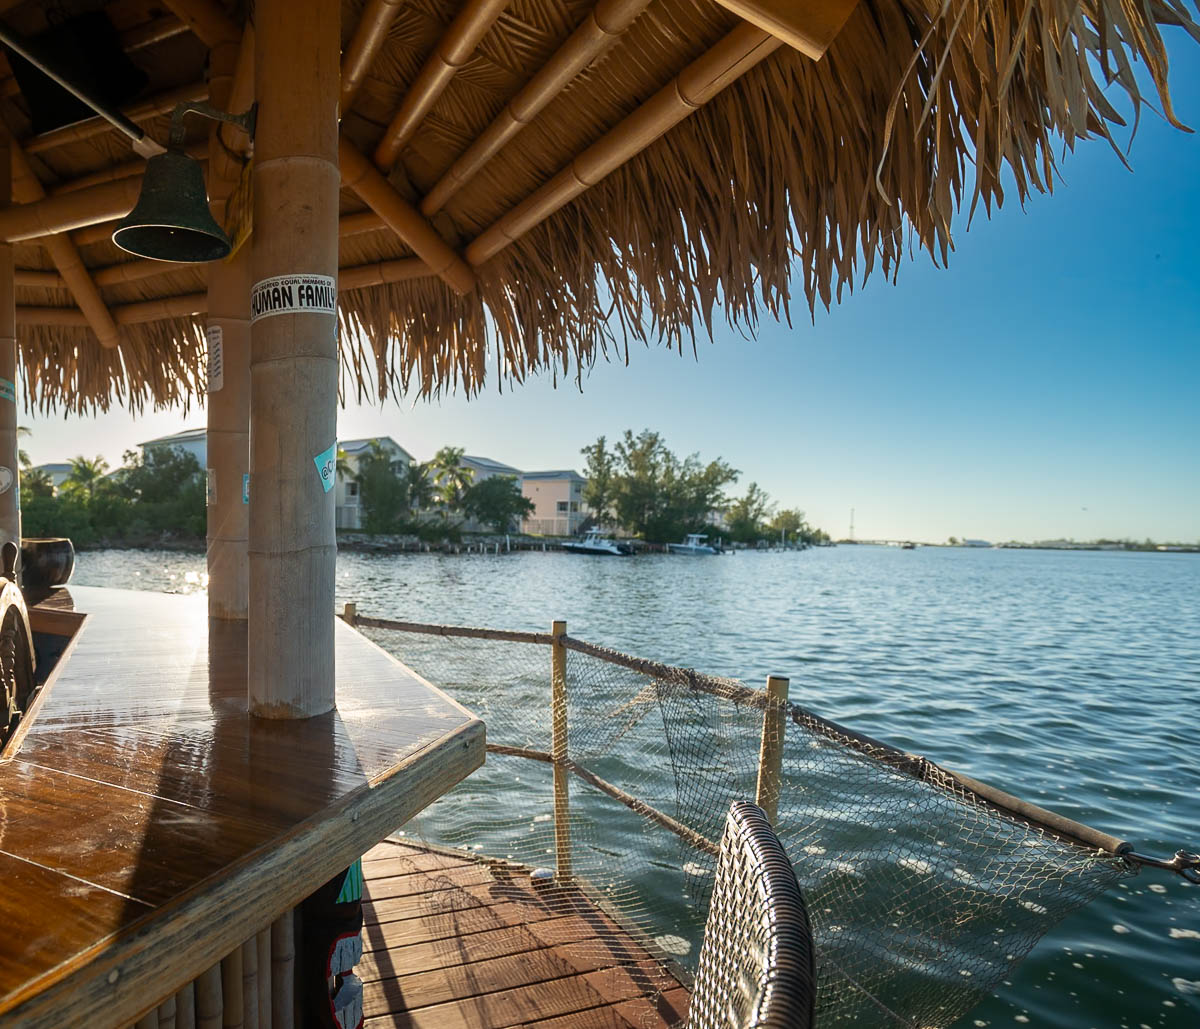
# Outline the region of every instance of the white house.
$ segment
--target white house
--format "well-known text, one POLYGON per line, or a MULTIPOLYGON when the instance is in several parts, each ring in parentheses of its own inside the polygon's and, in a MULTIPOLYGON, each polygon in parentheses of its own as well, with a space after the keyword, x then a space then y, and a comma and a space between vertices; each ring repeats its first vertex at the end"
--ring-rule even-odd
POLYGON ((34 466, 31 470, 35 472, 44 472, 56 491, 70 475, 72 466, 68 463, 59 463, 50 463, 34 466))
POLYGON ((342 441, 338 445, 348 469, 348 475, 339 470, 335 483, 336 503, 336 525, 337 529, 358 530, 362 526, 359 485, 353 478, 357 471, 359 462, 370 450, 372 444, 377 442, 390 457, 392 470, 397 476, 403 476, 414 460, 413 456, 391 438, 384 436, 342 441))
POLYGON ((207 442, 205 429, 193 429, 147 441, 139 444, 144 459, 150 451, 157 449, 177 449, 193 455, 202 469, 206 468, 207 442))

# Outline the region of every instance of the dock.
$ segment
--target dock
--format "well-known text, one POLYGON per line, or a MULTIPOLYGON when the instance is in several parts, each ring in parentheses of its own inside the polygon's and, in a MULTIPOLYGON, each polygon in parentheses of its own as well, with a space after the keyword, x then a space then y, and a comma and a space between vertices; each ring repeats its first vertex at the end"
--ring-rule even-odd
POLYGON ((689 990, 680 975, 578 889, 532 885, 528 868, 417 844, 385 840, 364 857, 364 956, 356 970, 363 982, 365 1026, 413 1029, 494 1029, 518 1025, 554 1029, 665 1029, 686 1020, 689 990))

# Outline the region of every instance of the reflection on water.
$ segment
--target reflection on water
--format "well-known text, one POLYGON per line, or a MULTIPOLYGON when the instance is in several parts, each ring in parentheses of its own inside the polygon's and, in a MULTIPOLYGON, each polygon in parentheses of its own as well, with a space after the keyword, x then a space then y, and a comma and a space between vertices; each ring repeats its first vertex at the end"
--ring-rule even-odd
MULTIPOLYGON (((1200 738, 1195 709, 1200 665, 1200 555, 881 548, 843 546, 836 549, 714 558, 646 557, 618 560, 561 554, 341 556, 337 602, 356 601, 361 612, 412 620, 547 630, 553 618, 567 618, 571 633, 651 658, 760 683, 769 672, 791 676, 793 699, 826 715, 1136 843, 1140 850, 1166 854, 1181 846, 1200 847, 1200 738)), ((1200 1021, 1200 891, 1175 879, 1144 872, 1067 921, 1046 939, 1011 984, 970 1014, 964 1026, 1013 1025, 1193 1029, 1200 1021)), ((189 593, 205 587, 203 555, 101 551, 80 553, 74 582, 189 593)))

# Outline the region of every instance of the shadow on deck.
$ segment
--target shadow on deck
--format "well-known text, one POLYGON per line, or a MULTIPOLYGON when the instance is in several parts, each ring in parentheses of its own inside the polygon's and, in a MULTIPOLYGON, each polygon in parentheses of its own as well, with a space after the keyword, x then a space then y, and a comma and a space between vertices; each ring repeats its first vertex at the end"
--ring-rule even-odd
POLYGON ((512 1026, 535 1026, 547 1029, 656 1029, 681 1023, 687 1014, 688 989, 627 930, 620 927, 578 890, 532 885, 527 869, 517 865, 387 840, 364 856, 364 956, 356 971, 364 982, 365 1025, 371 1027, 397 1026, 418 1029, 500 1029, 512 1026))

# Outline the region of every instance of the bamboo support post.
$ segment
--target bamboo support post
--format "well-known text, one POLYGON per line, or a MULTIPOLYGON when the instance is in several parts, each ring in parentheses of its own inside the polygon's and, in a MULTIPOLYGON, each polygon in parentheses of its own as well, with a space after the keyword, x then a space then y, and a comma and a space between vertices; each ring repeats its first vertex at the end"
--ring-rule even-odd
MULTIPOLYGON (((249 301, 251 284, 250 247, 245 244, 228 259, 209 265, 207 307, 208 384, 207 427, 207 527, 208 609, 210 618, 242 621, 247 618, 249 509, 246 484, 250 463, 250 340, 249 301)), ((240 47, 234 42, 225 42, 210 51, 211 91, 216 106, 227 106, 240 47)), ((222 165, 210 160, 209 189, 215 216, 223 221, 226 201, 237 183, 217 174, 222 165)), ((217 123, 209 134, 212 155, 224 150, 217 123)), ((133 262, 161 266, 161 262, 133 262)))
POLYGON ((171 994, 167 999, 160 1004, 157 1010, 157 1029, 177 1029, 177 1006, 175 994, 171 994))
POLYGON ((221 961, 220 968, 222 1008, 221 1029, 244 1029, 243 1012, 243 981, 242 948, 239 946, 221 961))
POLYGON ((436 102, 460 67, 468 61, 483 37, 508 4, 508 0, 468 0, 446 31, 433 53, 416 76, 401 105, 391 121, 375 151, 373 159, 376 166, 386 173, 394 165, 404 144, 412 137, 421 121, 436 102))
POLYGON ((135 1029, 159 1029, 159 1018, 158 1009, 155 1008, 138 1019, 135 1025, 135 1029))
POLYGON ((273 923, 270 929, 271 963, 272 1029, 294 1029, 295 932, 294 927, 295 911, 288 911, 273 923))
MULTIPOLYGON (((0 546, 12 540, 20 548, 21 534, 19 494, 20 482, 19 447, 17 438, 18 412, 16 389, 18 356, 16 326, 14 251, 12 245, 0 243, 0 546)), ((12 167, 9 150, 12 145, 5 139, 0 139, 0 209, 9 205, 12 188, 12 167)))
POLYGON ((389 29, 400 7, 406 0, 369 0, 363 10, 350 42, 344 53, 341 66, 340 110, 343 117, 351 108, 364 79, 388 34, 389 29))
POLYGON ((241 946, 243 1019, 243 1029, 259 1029, 259 986, 257 937, 253 937, 241 946))
POLYGON ((556 851, 556 877, 564 883, 571 878, 571 849, 569 813, 568 743, 566 663, 566 650, 560 641, 567 633, 567 623, 561 619, 552 622, 551 633, 554 640, 552 645, 552 741, 555 845, 556 851))
POLYGON ((432 216, 480 170, 486 162, 547 106, 582 71, 606 51, 646 8, 651 0, 600 0, 583 22, 456 161, 427 194, 421 205, 423 215, 432 216))
POLYGON ((195 1003, 196 1029, 222 1029, 223 1018, 222 967, 220 963, 211 967, 195 981, 195 1003))
MULTIPOLYGON (((307 311, 285 306, 251 324, 251 502, 249 529, 249 707, 256 716, 303 719, 335 708, 334 652, 335 530, 332 467, 335 458, 338 372, 336 314, 315 301, 307 311)), ((254 172, 253 278, 257 284, 277 276, 307 275, 336 285, 339 193, 337 102, 339 77, 340 4, 327 0, 259 0, 256 9, 255 91, 259 103, 254 172)))
POLYGON ((195 1000, 196 982, 190 982, 183 987, 176 993, 176 1029, 197 1029, 195 1000))
POLYGON ((480 265, 631 159, 784 44, 780 40, 753 26, 743 23, 683 70, 678 76, 575 158, 566 167, 485 230, 466 248, 467 261, 474 266, 480 265))
POLYGON ((257 952, 258 978, 258 1029, 272 1029, 272 976, 271 937, 270 926, 256 934, 255 941, 257 952))
POLYGON ((782 759, 785 739, 789 678, 769 675, 766 689, 767 703, 764 709, 755 803, 766 812, 772 826, 776 821, 782 781, 782 759))

